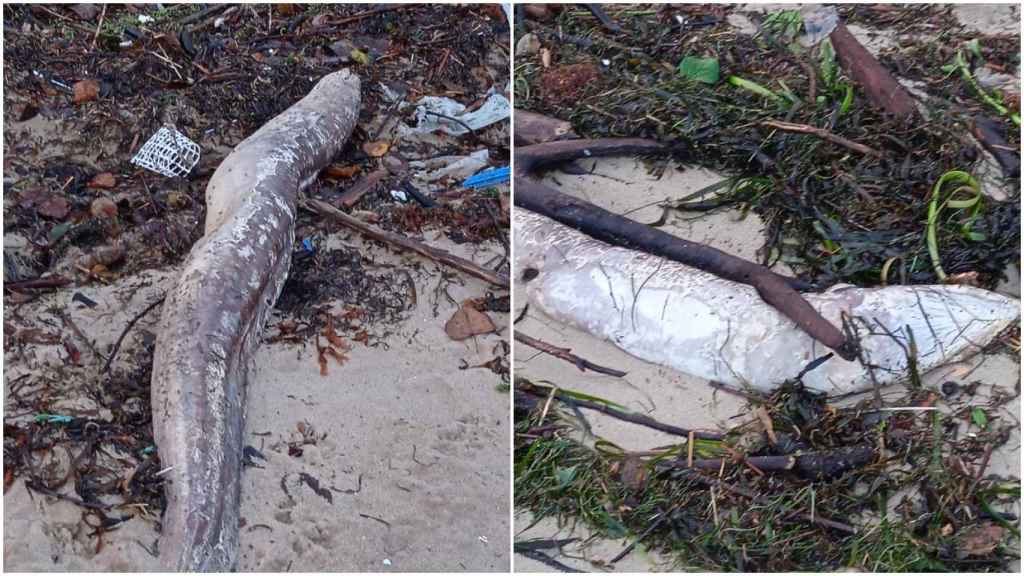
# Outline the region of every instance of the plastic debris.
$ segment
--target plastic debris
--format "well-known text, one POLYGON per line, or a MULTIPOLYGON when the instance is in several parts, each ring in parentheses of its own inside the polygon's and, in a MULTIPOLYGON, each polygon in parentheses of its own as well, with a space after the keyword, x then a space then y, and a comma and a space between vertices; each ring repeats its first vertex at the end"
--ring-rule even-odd
POLYGON ((144 168, 168 177, 186 176, 198 162, 200 157, 200 149, 198 145, 173 128, 165 126, 159 129, 142 147, 132 159, 132 163, 144 168))
POLYGON ((829 36, 839 23, 837 9, 832 6, 811 5, 803 8, 801 12, 804 28, 804 33, 798 39, 799 44, 805 47, 813 47, 829 36))
POLYGON ((315 248, 312 239, 307 237, 302 240, 302 245, 305 250, 310 253, 315 253, 315 248))
POLYGON ((473 130, 478 130, 509 118, 511 113, 511 106, 507 98, 503 94, 492 93, 481 107, 469 113, 464 113, 466 106, 449 98, 444 97, 428 96, 424 97, 418 102, 416 111, 417 125, 415 132, 432 132, 440 130, 452 135, 462 135, 467 133, 466 125, 473 130), (443 117, 456 118, 459 123, 443 117))
POLYGON ((69 416, 42 413, 35 416, 35 421, 38 423, 63 424, 68 424, 72 422, 73 418, 69 416))
POLYGON ((417 177, 424 181, 433 182, 448 177, 460 181, 474 174, 487 166, 489 161, 489 154, 487 149, 481 149, 467 156, 444 156, 423 161, 414 161, 409 163, 411 168, 422 171, 417 177))
POLYGON ((510 181, 510 167, 504 167, 486 170, 478 173, 468 178, 464 181, 463 186, 467 188, 484 188, 501 184, 510 181))
POLYGON ((390 559, 385 558, 382 563, 383 563, 384 566, 392 566, 392 563, 390 559))
POLYGON ((408 202, 408 196, 406 192, 402 190, 391 190, 390 193, 391 197, 395 200, 404 203, 408 202))

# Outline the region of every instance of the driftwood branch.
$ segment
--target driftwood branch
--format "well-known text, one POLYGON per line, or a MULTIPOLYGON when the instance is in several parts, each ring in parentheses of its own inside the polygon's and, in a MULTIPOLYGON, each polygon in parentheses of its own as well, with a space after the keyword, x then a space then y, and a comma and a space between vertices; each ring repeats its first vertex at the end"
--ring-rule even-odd
POLYGON ((526 335, 517 330, 513 333, 516 341, 525 344, 550 355, 568 362, 574 365, 582 371, 590 370, 595 372, 618 377, 623 377, 628 373, 611 368, 604 367, 593 363, 576 355, 571 353, 571 349, 558 347, 535 338, 526 335))
MULTIPOLYGON (((724 435, 710 432, 694 431, 671 425, 662 423, 647 416, 627 412, 614 408, 602 403, 575 398, 556 389, 553 396, 563 403, 600 412, 617 419, 636 424, 677 436, 690 437, 692 432, 693 438, 711 440, 721 440, 724 435)), ((516 382, 516 391, 542 398, 548 398, 552 392, 552 388, 537 386, 523 379, 516 382)))
POLYGON ((837 135, 827 130, 809 125, 778 121, 762 121, 760 125, 786 132, 813 135, 830 142, 862 154, 881 158, 884 154, 872 148, 837 135))
POLYGON ((667 151, 665 146, 649 140, 631 139, 602 139, 553 142, 518 148, 515 157, 516 168, 514 201, 517 206, 545 216, 607 243, 639 250, 691 266, 730 280, 753 286, 765 302, 774 307, 814 338, 850 361, 856 356, 843 333, 819 314, 794 288, 792 281, 771 271, 762 265, 744 260, 706 245, 688 241, 606 210, 586 201, 560 192, 532 179, 529 174, 543 166, 584 157, 638 154, 667 151))
POLYGON ((916 114, 916 107, 914 101, 910 95, 864 46, 859 43, 844 24, 840 23, 830 35, 830 39, 841 66, 865 92, 872 103, 885 112, 902 119, 908 119, 916 114))
POLYGON ((533 112, 522 110, 516 110, 514 116, 514 146, 523 146, 569 139, 574 139, 578 137, 573 131, 571 123, 533 112))
POLYGON ((381 230, 345 213, 322 201, 316 200, 310 200, 304 203, 306 207, 347 227, 353 229, 374 240, 385 243, 394 247, 410 251, 456 269, 500 287, 506 288, 510 286, 508 278, 482 267, 471 261, 452 254, 444 250, 426 245, 402 236, 381 230))

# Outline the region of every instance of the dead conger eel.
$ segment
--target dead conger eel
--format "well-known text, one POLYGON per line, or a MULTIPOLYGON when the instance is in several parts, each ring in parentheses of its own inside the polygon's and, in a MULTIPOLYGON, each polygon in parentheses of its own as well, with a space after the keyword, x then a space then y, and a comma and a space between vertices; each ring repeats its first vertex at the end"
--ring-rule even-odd
POLYGON ((298 192, 339 152, 357 123, 360 101, 360 82, 356 75, 344 69, 322 78, 309 94, 238 145, 217 169, 206 188, 207 214, 204 237, 192 248, 177 283, 167 292, 156 342, 152 380, 152 403, 155 438, 164 473, 167 502, 159 547, 162 565, 170 571, 223 571, 235 568, 237 560, 240 487, 246 372, 265 321, 279 294, 289 272, 298 192))
POLYGON ((809 335, 848 360, 855 358, 855 353, 840 330, 824 318, 794 289, 794 280, 781 276, 758 264, 744 260, 706 245, 685 240, 603 209, 590 203, 558 191, 531 178, 533 172, 547 164, 586 157, 665 152, 667 147, 655 141, 639 139, 597 139, 550 142, 517 148, 515 154, 514 202, 517 206, 545 216, 607 243, 637 249, 700 269, 726 279, 750 285, 755 288, 764 301, 792 320, 809 335))

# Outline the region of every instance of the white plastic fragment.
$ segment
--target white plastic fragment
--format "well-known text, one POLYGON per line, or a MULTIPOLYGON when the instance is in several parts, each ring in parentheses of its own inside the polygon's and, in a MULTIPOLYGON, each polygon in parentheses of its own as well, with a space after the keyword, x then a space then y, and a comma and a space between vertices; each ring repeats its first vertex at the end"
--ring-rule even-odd
POLYGON ((168 177, 185 177, 198 162, 200 157, 200 149, 197 144, 173 128, 165 126, 159 129, 141 148, 132 159, 132 163, 139 166, 168 177))
POLYGON ((798 42, 805 47, 813 47, 829 36, 839 23, 837 9, 832 6, 810 5, 800 9, 804 27, 804 33, 798 38, 798 42))
POLYGON ((460 181, 474 174, 489 164, 489 151, 485 148, 466 156, 445 156, 419 161, 413 161, 409 163, 410 167, 418 171, 416 178, 426 182, 434 182, 445 177, 460 181))
POLYGON ((484 104, 472 112, 464 113, 466 106, 447 97, 426 96, 418 102, 416 112, 417 126, 413 131, 423 133, 441 130, 451 135, 461 135, 468 132, 463 124, 476 131, 509 118, 511 113, 511 106, 508 100, 504 95, 492 92, 484 104), (462 124, 436 115, 437 114, 458 119, 462 124))
POLYGON ((145 24, 154 21, 154 18, 144 14, 140 14, 139 16, 138 14, 138 22, 141 24, 145 24))
POLYGON ((382 562, 384 566, 389 566, 389 568, 392 564, 391 560, 386 558, 382 562))
POLYGON ((408 197, 407 193, 401 190, 391 190, 390 193, 391 197, 395 200, 404 203, 408 202, 408 197))

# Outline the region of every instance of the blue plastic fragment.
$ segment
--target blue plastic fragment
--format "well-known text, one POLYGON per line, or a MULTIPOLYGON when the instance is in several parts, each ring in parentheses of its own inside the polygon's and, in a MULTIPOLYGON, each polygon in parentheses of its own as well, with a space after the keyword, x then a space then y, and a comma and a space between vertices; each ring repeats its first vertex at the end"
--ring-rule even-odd
POLYGON ((469 188, 482 188, 497 185, 510 181, 510 167, 504 167, 486 170, 476 174, 468 178, 464 181, 463 186, 469 188))
POLYGON ((41 423, 51 423, 68 424, 72 422, 73 418, 69 416, 48 414, 42 413, 44 414, 37 414, 35 417, 36 422, 41 423))
POLYGON ((311 238, 304 238, 302 241, 302 246, 306 251, 311 253, 316 252, 312 242, 311 238))
POLYGON ((154 446, 149 446, 141 450, 141 454, 145 455, 153 453, 156 449, 156 447, 154 446))

